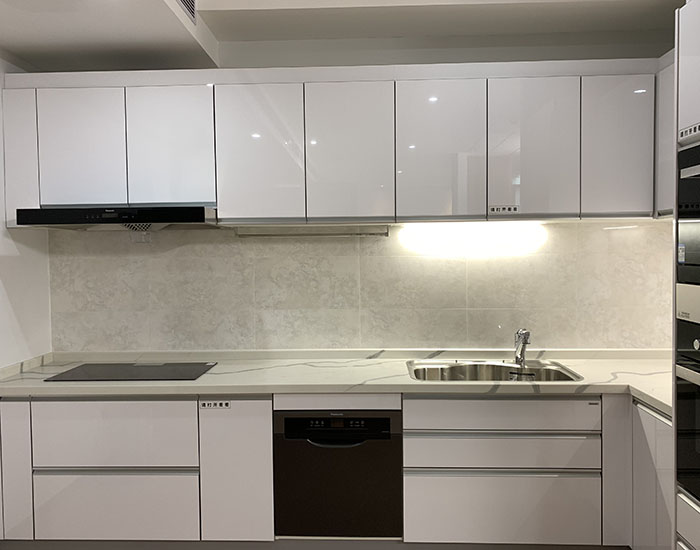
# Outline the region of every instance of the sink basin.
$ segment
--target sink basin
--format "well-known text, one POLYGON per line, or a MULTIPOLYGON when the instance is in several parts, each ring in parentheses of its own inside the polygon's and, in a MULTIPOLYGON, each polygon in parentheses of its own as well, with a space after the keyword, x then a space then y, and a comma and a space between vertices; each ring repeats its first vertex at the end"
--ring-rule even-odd
POLYGON ((583 378, 576 373, 555 362, 534 360, 526 362, 526 368, 521 368, 516 364, 503 361, 470 361, 419 360, 406 362, 412 378, 423 381, 512 381, 535 382, 578 381, 583 378))

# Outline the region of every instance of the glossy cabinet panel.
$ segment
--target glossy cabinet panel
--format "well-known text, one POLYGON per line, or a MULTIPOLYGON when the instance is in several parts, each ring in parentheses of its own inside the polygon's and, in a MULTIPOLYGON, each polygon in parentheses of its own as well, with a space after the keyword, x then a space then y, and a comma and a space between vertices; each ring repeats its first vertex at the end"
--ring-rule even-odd
POLYGON ((270 399, 256 400, 231 400, 229 408, 200 408, 201 490, 202 540, 216 541, 233 540, 274 541, 272 419, 272 404, 270 399))
POLYGON ((123 88, 67 88, 63 89, 37 89, 37 106, 40 200, 42 206, 61 205, 123 205, 127 203, 126 138, 123 88))
POLYGON ((404 473, 404 542, 492 543, 509 544, 601 544, 601 483, 599 474, 533 473, 521 473, 435 470, 427 472, 404 473))
POLYGON ((193 467, 198 465, 198 441, 197 402, 182 401, 33 401, 32 406, 33 463, 37 467, 193 467))
MULTIPOLYGON (((678 40, 678 130, 681 131, 700 124, 700 102, 698 102, 698 94, 700 90, 700 4, 692 0, 679 9, 678 40)), ((694 132, 697 139, 700 134, 694 132)))
POLYGON ((578 216, 580 208, 580 79, 576 77, 545 77, 539 78, 516 78, 490 79, 488 86, 488 217, 523 215, 578 216))
POLYGON ((581 179, 581 216, 650 215, 653 210, 654 176, 654 135, 655 75, 625 75, 621 76, 582 77, 581 179))
POLYGON ((305 85, 307 215, 310 221, 328 219, 360 218, 390 221, 395 217, 394 136, 394 82, 376 82, 309 83, 305 85))
POLYGON ((302 84, 266 84, 262 85, 216 85, 216 144, 218 216, 220 220, 304 220, 306 215, 304 157, 304 96, 302 84))
POLYGON ((40 473, 34 475, 36 540, 199 540, 199 506, 198 495, 199 477, 196 472, 142 473, 96 472, 84 473, 63 472, 54 474, 40 473))
POLYGON ((669 215, 674 213, 676 199, 676 161, 677 145, 675 117, 675 99, 674 66, 669 66, 656 75, 656 128, 655 132, 656 146, 655 179, 655 209, 657 215, 669 215))
POLYGON ((405 431, 403 440, 404 446, 404 467, 475 468, 544 468, 565 469, 570 468, 601 469, 601 435, 558 434, 554 435, 543 434, 495 433, 490 434, 476 433, 461 434, 453 432, 415 435, 405 431))
POLYGON ((469 80, 448 80, 402 81, 396 83, 396 210, 398 218, 486 217, 486 79, 469 80))
POLYGON ((491 398, 482 400, 478 399, 404 399, 403 408, 403 429, 428 430, 438 429, 445 430, 567 430, 593 431, 601 429, 601 401, 598 396, 585 399, 505 399, 491 398))
POLYGON ((126 91, 126 111, 128 148, 129 204, 171 204, 216 205, 214 135, 213 86, 196 86, 128 87, 126 91))
POLYGON ((6 222, 8 227, 16 226, 16 208, 38 208, 40 204, 39 195, 39 182, 36 114, 36 91, 32 89, 12 89, 2 91, 5 174, 5 194, 6 222))
POLYGON ((32 468, 30 410, 29 401, 2 401, 0 403, 0 431, 3 441, 1 449, 2 463, 2 507, 5 539, 12 540, 32 540, 34 535, 32 468))
POLYGON ((675 481, 673 467, 673 429, 669 421, 665 421, 656 413, 638 405, 633 410, 633 493, 634 497, 633 510, 634 515, 633 550, 660 550, 670 548, 673 539, 672 516, 675 481))

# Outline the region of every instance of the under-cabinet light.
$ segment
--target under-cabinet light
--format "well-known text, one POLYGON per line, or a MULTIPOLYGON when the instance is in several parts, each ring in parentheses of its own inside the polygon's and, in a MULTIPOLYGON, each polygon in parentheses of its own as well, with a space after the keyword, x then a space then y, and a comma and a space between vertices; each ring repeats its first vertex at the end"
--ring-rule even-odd
POLYGON ((467 222, 419 223, 404 226, 400 231, 398 237, 401 244, 407 249, 427 257, 454 258, 488 258, 521 256, 533 253, 540 249, 548 239, 548 231, 540 221, 490 221, 488 222, 467 222))

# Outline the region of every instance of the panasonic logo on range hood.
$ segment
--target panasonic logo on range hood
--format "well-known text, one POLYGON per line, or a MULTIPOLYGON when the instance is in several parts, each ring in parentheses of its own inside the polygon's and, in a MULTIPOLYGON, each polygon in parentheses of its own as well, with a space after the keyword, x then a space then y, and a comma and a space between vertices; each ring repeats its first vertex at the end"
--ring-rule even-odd
POLYGON ((162 229, 169 226, 216 226, 216 209, 197 206, 174 206, 170 207, 75 208, 45 208, 17 209, 17 226, 69 229, 92 230, 116 230, 153 231, 162 229))

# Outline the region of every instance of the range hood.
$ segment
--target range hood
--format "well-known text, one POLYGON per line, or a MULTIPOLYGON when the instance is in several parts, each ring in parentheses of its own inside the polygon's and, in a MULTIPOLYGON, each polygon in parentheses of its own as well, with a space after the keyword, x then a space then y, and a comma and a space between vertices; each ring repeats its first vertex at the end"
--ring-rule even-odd
POLYGON ((208 227, 216 227, 216 209, 198 206, 161 206, 157 207, 124 207, 106 208, 102 207, 80 208, 43 208, 17 209, 17 227, 34 227, 87 230, 114 230, 155 231, 166 227, 170 228, 185 227, 189 228, 208 227))

